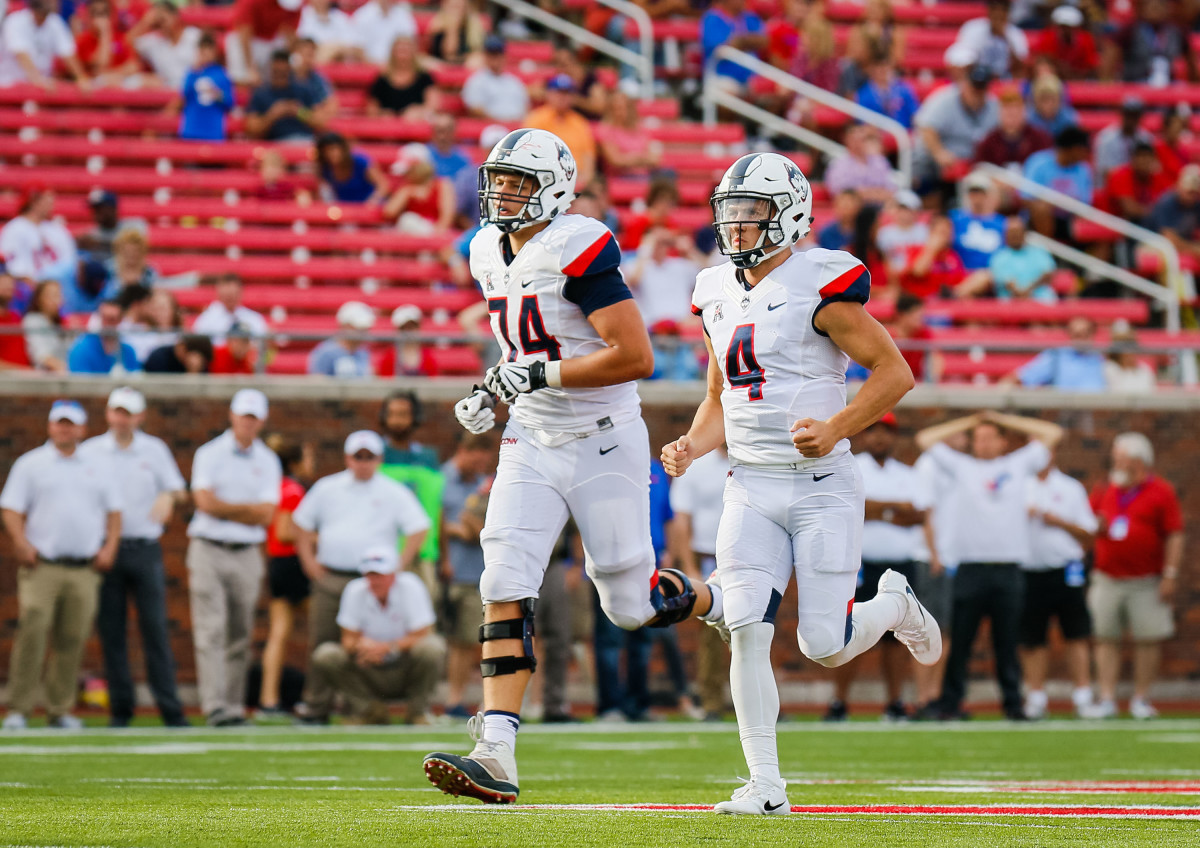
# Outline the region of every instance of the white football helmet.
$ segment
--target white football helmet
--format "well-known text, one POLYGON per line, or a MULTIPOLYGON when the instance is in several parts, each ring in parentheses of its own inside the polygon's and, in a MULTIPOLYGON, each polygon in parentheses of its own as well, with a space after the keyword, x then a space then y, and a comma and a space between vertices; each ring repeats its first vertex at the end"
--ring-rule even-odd
POLYGON ((752 153, 739 158, 725 173, 711 198, 717 244, 722 254, 728 256, 737 268, 751 268, 790 247, 808 234, 811 228, 812 193, 808 180, 794 162, 777 153, 752 153))
POLYGON ((548 221, 568 209, 575 197, 577 169, 574 158, 564 142, 554 134, 540 129, 518 129, 507 134, 495 146, 479 169, 478 189, 481 221, 493 224, 503 232, 511 232, 541 221, 548 221), (501 174, 518 175, 521 180, 510 185, 497 186, 494 179, 501 174), (520 203, 520 208, 506 212, 501 209, 501 204, 520 203))

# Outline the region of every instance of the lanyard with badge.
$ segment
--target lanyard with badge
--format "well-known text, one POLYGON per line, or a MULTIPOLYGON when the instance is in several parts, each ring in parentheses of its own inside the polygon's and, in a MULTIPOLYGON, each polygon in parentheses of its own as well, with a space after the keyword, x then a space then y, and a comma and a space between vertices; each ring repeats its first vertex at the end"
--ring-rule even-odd
POLYGON ((1130 525, 1130 520, 1126 512, 1140 493, 1145 484, 1139 484, 1123 494, 1118 493, 1118 515, 1109 523, 1108 534, 1110 539, 1114 541, 1124 541, 1128 536, 1130 525))

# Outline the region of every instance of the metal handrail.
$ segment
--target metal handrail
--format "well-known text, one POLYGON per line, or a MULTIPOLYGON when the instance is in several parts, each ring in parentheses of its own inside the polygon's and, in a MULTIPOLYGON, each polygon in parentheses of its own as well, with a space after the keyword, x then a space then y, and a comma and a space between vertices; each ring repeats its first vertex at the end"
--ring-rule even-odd
POLYGON ((769 125, 772 130, 790 135, 831 155, 840 155, 846 151, 844 147, 810 130, 798 127, 749 103, 716 83, 715 64, 721 60, 730 61, 778 85, 845 114, 860 122, 874 126, 895 139, 897 150, 897 169, 895 175, 898 187, 907 188, 912 186, 913 163, 913 143, 908 130, 895 120, 781 70, 743 51, 727 46, 721 46, 715 50, 705 70, 704 98, 705 102, 705 122, 710 125, 716 121, 716 105, 723 106, 758 121, 758 112, 773 120, 761 122, 769 125), (737 105, 731 105, 731 100, 748 108, 744 110, 737 105), (794 130, 804 130, 804 138, 794 130), (781 129, 780 124, 794 131, 781 129))
POLYGON ((564 35, 578 43, 592 48, 636 69, 641 85, 641 99, 650 99, 654 98, 654 72, 653 51, 654 43, 651 19, 645 11, 628 0, 596 0, 600 3, 614 9, 637 23, 641 55, 623 46, 557 16, 523 0, 490 0, 514 13, 564 35))

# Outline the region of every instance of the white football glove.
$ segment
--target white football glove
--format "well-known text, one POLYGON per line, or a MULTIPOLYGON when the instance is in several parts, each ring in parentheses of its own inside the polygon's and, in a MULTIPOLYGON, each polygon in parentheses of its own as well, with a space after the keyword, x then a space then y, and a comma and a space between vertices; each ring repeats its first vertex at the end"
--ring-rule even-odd
POLYGON ((457 403, 454 408, 455 417, 462 427, 472 434, 479 434, 489 431, 495 426, 494 397, 489 391, 476 387, 471 394, 457 403))
POLYGON ((546 372, 546 363, 538 361, 527 364, 505 362, 491 367, 486 373, 484 383, 485 388, 509 404, 513 403, 519 394, 547 387, 546 372))

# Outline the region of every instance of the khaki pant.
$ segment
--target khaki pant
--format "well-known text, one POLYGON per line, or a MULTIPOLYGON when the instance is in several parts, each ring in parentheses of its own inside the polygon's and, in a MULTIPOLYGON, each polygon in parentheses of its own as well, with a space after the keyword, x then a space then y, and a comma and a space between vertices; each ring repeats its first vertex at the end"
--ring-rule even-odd
POLYGON ((717 629, 701 622, 697 651, 698 669, 698 683, 701 705, 706 713, 719 714, 725 712, 726 696, 726 687, 730 677, 730 652, 728 647, 723 641, 717 629))
POLYGON ((430 634, 396 659, 379 666, 360 666, 337 641, 322 643, 313 654, 311 676, 319 679, 324 687, 343 696, 352 715, 363 716, 374 712, 371 707, 379 701, 404 700, 409 718, 423 716, 427 710, 436 685, 442 676, 446 651, 445 640, 436 634, 430 634))
POLYGON ((1104 641, 1119 641, 1127 628, 1133 641, 1150 643, 1163 641, 1174 636, 1173 608, 1162 601, 1159 594, 1161 576, 1116 579, 1099 572, 1093 572, 1087 598, 1087 603, 1092 619, 1095 638, 1104 641))
POLYGON ((12 653, 9 686, 9 710, 27 716, 33 709, 48 644, 51 650, 44 681, 47 716, 53 720, 70 713, 76 702, 78 676, 84 648, 95 618, 101 575, 90 567, 67 567, 39 560, 35 568, 20 568, 18 572, 18 625, 12 653))
POLYGON ((189 575, 189 592, 198 689, 202 709, 207 716, 219 711, 237 715, 244 713, 250 637, 264 573, 264 562, 260 547, 256 545, 237 550, 226 548, 195 537, 189 544, 186 561, 189 575))
MULTIPOLYGON (((323 578, 312 583, 310 604, 308 612, 309 634, 308 648, 310 657, 314 655, 317 648, 326 643, 340 643, 341 631, 336 622, 342 594, 349 583, 361 575, 336 572, 328 572, 323 578)), ((304 701, 312 714, 326 716, 332 709, 333 690, 316 674, 310 674, 306 681, 304 701)))

